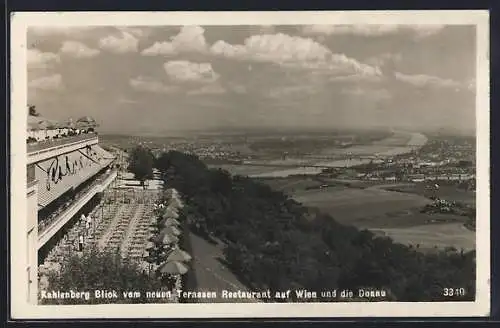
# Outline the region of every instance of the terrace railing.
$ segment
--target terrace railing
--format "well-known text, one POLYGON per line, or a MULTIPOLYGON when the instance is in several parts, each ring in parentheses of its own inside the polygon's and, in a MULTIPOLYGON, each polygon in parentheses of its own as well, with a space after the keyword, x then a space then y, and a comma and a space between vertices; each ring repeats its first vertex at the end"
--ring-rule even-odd
POLYGON ((75 197, 75 201, 65 203, 51 216, 38 223, 38 248, 42 247, 59 229, 63 226, 96 194, 108 186, 112 180, 116 178, 116 171, 112 169, 112 171, 105 173, 97 178, 93 183, 78 193, 75 197))
POLYGON ((56 139, 45 140, 33 143, 27 143, 27 150, 28 154, 32 155, 34 153, 39 153, 54 150, 70 144, 81 143, 79 142, 90 140, 97 139, 98 137, 96 133, 81 133, 83 134, 73 136, 65 137, 60 138, 56 139))

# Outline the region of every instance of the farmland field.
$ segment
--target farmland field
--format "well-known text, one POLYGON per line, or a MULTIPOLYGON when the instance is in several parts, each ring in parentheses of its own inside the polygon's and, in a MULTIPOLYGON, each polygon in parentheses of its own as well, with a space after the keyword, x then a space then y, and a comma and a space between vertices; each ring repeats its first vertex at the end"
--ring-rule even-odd
POLYGON ((388 190, 397 191, 404 193, 409 193, 427 196, 434 195, 441 199, 452 201, 463 202, 471 205, 475 204, 475 193, 472 191, 459 190, 456 186, 452 185, 447 185, 441 184, 437 190, 429 191, 424 183, 418 183, 409 185, 388 188, 388 190))
MULTIPOLYGON (((357 225, 358 220, 365 222, 366 218, 384 216, 389 213, 416 210, 431 202, 429 199, 416 195, 392 192, 378 189, 368 189, 348 188, 340 186, 315 190, 305 190, 294 193, 293 196, 295 200, 309 206, 315 207, 331 215, 340 222, 348 224, 357 225)), ((387 216, 387 220, 392 222, 406 219, 406 215, 400 218, 396 218, 387 216)))
POLYGON ((415 191, 415 187, 411 185, 385 186, 374 186, 375 182, 365 182, 361 181, 357 184, 353 181, 340 181, 336 179, 321 179, 314 177, 290 177, 283 179, 264 179, 260 181, 269 185, 274 189, 283 191, 305 206, 314 207, 330 215, 337 221, 344 224, 356 226, 361 229, 368 229, 379 235, 390 237, 399 243, 417 245, 422 250, 430 250, 436 248, 453 247, 466 250, 473 249, 475 244, 475 233, 463 227, 466 217, 448 214, 429 214, 421 213, 420 209, 427 204, 431 203, 431 200, 414 192, 401 192, 404 188, 415 191), (401 188, 401 191, 391 191, 384 188, 401 188))

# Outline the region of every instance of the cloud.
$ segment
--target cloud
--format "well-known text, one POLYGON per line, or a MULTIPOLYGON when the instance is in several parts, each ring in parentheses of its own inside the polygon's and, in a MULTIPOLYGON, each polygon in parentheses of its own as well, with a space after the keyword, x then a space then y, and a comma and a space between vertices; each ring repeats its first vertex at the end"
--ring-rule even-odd
POLYGON ((308 25, 303 27, 302 33, 306 35, 333 35, 344 34, 366 36, 379 36, 392 35, 404 31, 408 31, 413 33, 418 37, 425 37, 437 33, 445 27, 442 25, 376 25, 368 24, 366 25, 308 25))
POLYGON ((325 46, 313 40, 314 39, 287 35, 282 33, 272 34, 256 35, 248 37, 242 45, 233 45, 221 40, 214 43, 210 49, 212 54, 229 58, 250 60, 275 63, 286 66, 320 70, 328 70, 331 72, 353 72, 370 75, 378 75, 380 72, 377 67, 372 67, 347 57, 343 54, 337 54, 333 53, 325 46))
POLYGON ((139 103, 138 101, 131 99, 127 99, 129 98, 121 97, 123 98, 118 98, 118 103, 125 104, 135 104, 139 103))
POLYGON ((423 38, 439 33, 445 26, 443 25, 415 25, 411 28, 418 38, 419 37, 423 38))
POLYGON ((237 94, 244 94, 248 91, 247 90, 246 86, 238 84, 231 83, 228 87, 230 91, 231 91, 237 94))
POLYGON ((158 93, 170 93, 178 91, 178 87, 174 86, 170 86, 166 85, 159 81, 150 78, 140 77, 133 78, 128 81, 131 87, 138 91, 158 93))
POLYGON ((343 88, 341 92, 343 94, 356 97, 364 97, 369 98, 376 101, 387 100, 392 98, 392 94, 387 90, 385 89, 379 89, 365 88, 358 86, 357 86, 353 88, 343 88))
POLYGON ((138 52, 138 46, 139 40, 135 36, 128 32, 124 32, 122 31, 120 36, 111 35, 104 37, 99 40, 99 45, 101 49, 111 52, 119 54, 127 53, 132 52, 138 52))
POLYGON ((370 82, 374 83, 383 81, 384 77, 380 75, 375 75, 367 76, 356 74, 351 74, 353 75, 332 76, 328 79, 331 82, 354 82, 352 83, 359 82, 370 82))
POLYGON ((290 97, 300 96, 307 95, 311 95, 318 92, 318 89, 313 85, 295 85, 291 86, 286 86, 276 87, 271 89, 266 93, 268 98, 279 99, 285 97, 289 98, 290 97))
POLYGON ((140 27, 124 26, 122 27, 116 27, 117 30, 123 33, 127 33, 132 35, 137 38, 142 38, 146 37, 150 35, 152 31, 152 27, 140 27))
POLYGON ((172 55, 177 54, 177 50, 174 47, 171 42, 156 42, 150 47, 142 51, 141 54, 145 56, 170 55, 172 55))
POLYGON ((90 58, 98 55, 100 52, 99 50, 90 48, 84 44, 80 42, 74 41, 65 41, 62 45, 60 52, 66 55, 71 56, 77 58, 90 58))
POLYGON ((29 28, 29 32, 39 36, 50 36, 57 35, 72 36, 82 34, 100 28, 96 26, 33 26, 29 28))
POLYGON ((46 68, 50 66, 55 63, 60 61, 60 56, 57 54, 49 52, 42 52, 37 49, 27 49, 27 64, 29 69, 42 68, 46 68))
POLYGON ((220 39, 211 46, 210 51, 213 54, 218 55, 230 58, 243 59, 247 58, 249 59, 250 55, 248 49, 243 45, 233 45, 226 42, 220 39))
POLYGON ((385 65, 390 62, 397 63, 395 62, 400 62, 402 59, 402 55, 398 53, 382 53, 382 54, 375 56, 371 57, 365 61, 369 64, 371 65, 381 67, 385 65))
POLYGON ((460 88, 464 86, 461 83, 451 79, 444 79, 439 77, 421 74, 417 75, 410 75, 398 72, 394 72, 394 77, 398 80, 412 85, 418 87, 429 87, 452 88, 460 88))
POLYGON ((304 61, 319 60, 324 61, 331 53, 329 49, 311 39, 291 36, 281 33, 276 34, 267 34, 251 36, 245 40, 244 45, 233 45, 229 44, 224 41, 217 41, 211 48, 212 53, 229 57, 245 57, 256 60, 276 62, 278 63, 290 61, 304 61))
POLYGON ((171 55, 188 52, 206 52, 208 48, 204 34, 204 29, 199 26, 184 26, 177 35, 170 38, 170 41, 160 42, 156 42, 150 47, 142 51, 141 54, 146 56, 167 55, 171 55))
POLYGON ((328 61, 322 62, 305 62, 298 65, 287 65, 290 66, 294 66, 311 70, 324 75, 333 75, 355 74, 362 79, 369 78, 378 77, 382 74, 379 67, 369 65, 359 62, 355 59, 349 58, 342 54, 332 54, 328 61))
POLYGON ((28 83, 28 87, 30 88, 44 90, 55 90, 62 89, 63 86, 62 81, 62 76, 59 74, 55 74, 53 75, 44 77, 33 80, 28 83))
POLYGON ((210 94, 214 95, 218 94, 222 94, 226 93, 226 90, 221 86, 217 84, 211 84, 209 85, 205 85, 198 89, 192 90, 187 92, 188 95, 206 95, 210 94))
POLYGON ((164 66, 165 71, 170 78, 177 81, 186 82, 201 82, 208 83, 215 82, 219 78, 219 74, 214 71, 210 63, 195 63, 187 61, 181 60, 176 61, 170 61, 165 63, 164 66))

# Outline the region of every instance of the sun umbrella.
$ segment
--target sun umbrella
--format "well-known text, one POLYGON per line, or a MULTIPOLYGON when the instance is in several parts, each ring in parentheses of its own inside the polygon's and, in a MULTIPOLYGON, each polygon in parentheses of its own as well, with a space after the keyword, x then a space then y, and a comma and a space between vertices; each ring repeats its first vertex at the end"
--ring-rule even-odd
POLYGON ((179 226, 180 224, 180 222, 173 218, 168 218, 162 221, 163 226, 167 227, 168 226, 179 226))
POLYGON ((174 218, 172 219, 177 219, 179 216, 178 212, 176 211, 171 208, 167 208, 164 212, 164 213, 162 217, 163 219, 174 218))
POLYGON ((161 233, 164 234, 168 234, 176 236, 178 236, 182 233, 176 227, 172 226, 168 226, 164 228, 163 228, 161 233))
POLYGON ((186 262, 190 261, 192 258, 192 256, 186 252, 178 248, 175 248, 175 249, 171 251, 167 257, 166 262, 172 261, 186 262))
POLYGON ((160 239, 163 244, 173 244, 178 242, 179 241, 178 237, 173 234, 165 232, 166 233, 162 233, 161 238, 162 239, 160 239))
POLYGON ((175 275, 181 275, 185 274, 188 270, 188 267, 182 263, 177 261, 170 261, 172 262, 167 262, 163 264, 158 268, 161 273, 165 273, 175 275))
POLYGON ((166 190, 165 193, 168 198, 170 198, 174 195, 178 195, 178 193, 176 189, 175 189, 170 188, 166 190))
POLYGON ((96 120, 93 118, 89 116, 85 116, 80 118, 75 122, 78 123, 85 123, 89 125, 97 126, 96 120))
POLYGON ((175 202, 174 204, 170 204, 164 209, 167 210, 172 211, 178 213, 178 209, 176 205, 177 205, 175 202))
POLYGON ((96 125, 92 125, 86 122, 76 122, 74 126, 75 126, 76 129, 85 129, 94 128, 95 126, 96 125))
POLYGON ((160 236, 156 235, 154 236, 152 236, 148 238, 149 241, 155 243, 159 243, 160 241, 160 236))
POLYGON ((146 249, 151 249, 155 248, 155 244, 151 241, 149 241, 146 245, 146 249))
POLYGON ((169 202, 169 207, 178 208, 182 208, 183 206, 182 201, 180 199, 176 198, 172 198, 169 202))
POLYGON ((170 244, 177 243, 179 239, 174 235, 165 231, 163 231, 163 232, 156 236, 151 237, 150 240, 152 242, 156 244, 162 244, 166 245, 170 244))

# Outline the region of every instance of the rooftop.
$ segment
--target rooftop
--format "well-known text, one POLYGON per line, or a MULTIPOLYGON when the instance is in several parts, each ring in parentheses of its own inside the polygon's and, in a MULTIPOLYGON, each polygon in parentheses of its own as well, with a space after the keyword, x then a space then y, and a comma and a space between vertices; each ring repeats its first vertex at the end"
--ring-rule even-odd
POLYGON ((27 150, 28 154, 43 150, 57 147, 88 140, 96 139, 98 137, 97 133, 87 132, 89 133, 83 133, 78 135, 61 137, 62 138, 51 138, 40 141, 33 141, 27 143, 27 150))

